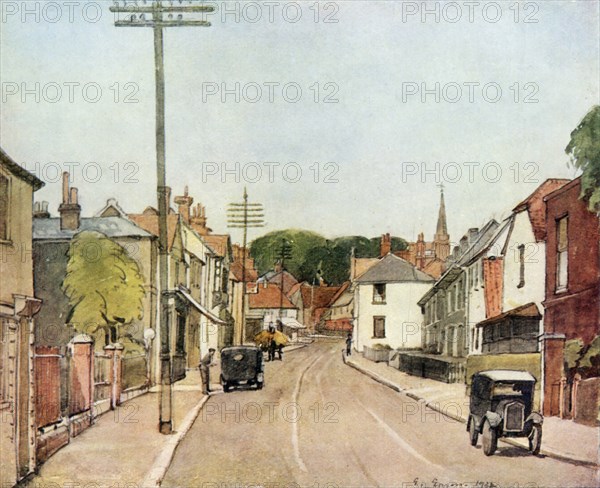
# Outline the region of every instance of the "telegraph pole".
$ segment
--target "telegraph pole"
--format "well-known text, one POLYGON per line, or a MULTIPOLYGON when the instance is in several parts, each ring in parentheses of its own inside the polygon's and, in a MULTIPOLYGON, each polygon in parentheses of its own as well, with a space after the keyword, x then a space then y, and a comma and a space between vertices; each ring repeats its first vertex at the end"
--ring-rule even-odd
POLYGON ((280 305, 279 316, 281 320, 283 313, 284 277, 285 263, 285 259, 291 259, 291 246, 284 237, 282 240, 281 245, 278 258, 279 257, 281 264, 280 295, 280 305))
POLYGON ((246 188, 244 186, 243 203, 230 203, 228 207, 228 227, 233 228, 243 228, 242 261, 242 306, 241 319, 240 338, 233 338, 240 345, 244 343, 245 337, 245 317, 246 295, 247 291, 246 286, 246 272, 247 234, 249 228, 264 227, 264 206, 260 203, 249 203, 246 188))
POLYGON ((156 162, 159 232, 160 318, 160 339, 161 343, 160 362, 160 378, 159 431, 164 434, 172 434, 172 369, 170 341, 170 317, 168 303, 169 298, 168 267, 167 210, 166 191, 165 143, 165 92, 163 36, 163 27, 211 26, 206 20, 183 19, 184 14, 214 12, 214 7, 210 6, 194 5, 174 6, 171 0, 168 6, 157 0, 142 6, 133 5, 126 0, 116 1, 114 6, 110 7, 111 12, 124 15, 123 19, 115 18, 115 27, 149 27, 153 29, 154 36, 156 104, 156 162))

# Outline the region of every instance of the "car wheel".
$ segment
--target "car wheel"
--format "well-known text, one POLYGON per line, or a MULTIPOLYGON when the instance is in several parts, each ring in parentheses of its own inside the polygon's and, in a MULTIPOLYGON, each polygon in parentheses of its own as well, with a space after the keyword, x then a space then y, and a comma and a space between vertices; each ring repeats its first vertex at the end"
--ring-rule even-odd
POLYGON ((534 455, 538 455, 540 451, 542 438, 542 428, 540 424, 535 424, 532 426, 532 430, 528 437, 529 443, 529 449, 534 455))
POLYGON ((489 456, 493 455, 497 448, 497 433, 496 429, 492 427, 487 419, 486 419, 483 426, 482 439, 483 450, 485 455, 489 456))
POLYGON ((223 391, 226 393, 228 393, 231 389, 230 385, 226 382, 224 382, 223 385, 223 391))
POLYGON ((476 446, 477 444, 479 434, 476 428, 475 421, 476 420, 472 417, 469 418, 468 433, 469 431, 470 445, 472 446, 476 446))
POLYGON ((264 385, 264 383, 262 381, 258 381, 256 384, 258 390, 262 389, 264 385))

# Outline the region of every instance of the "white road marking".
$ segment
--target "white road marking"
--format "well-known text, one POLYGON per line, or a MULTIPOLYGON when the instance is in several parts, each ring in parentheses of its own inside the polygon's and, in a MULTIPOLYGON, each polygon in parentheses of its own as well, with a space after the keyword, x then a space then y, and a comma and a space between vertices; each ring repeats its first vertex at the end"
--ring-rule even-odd
POLYGON ((443 470, 446 469, 434 463, 422 455, 406 442, 403 438, 399 436, 397 432, 369 408, 364 405, 361 401, 357 399, 357 402, 363 407, 365 411, 369 413, 394 441, 398 445, 404 450, 419 460, 437 468, 443 470))
MULTIPOLYGON (((295 458, 298 465, 302 471, 307 472, 307 469, 301 457, 299 449, 298 426, 298 421, 292 423, 292 436, 291 440, 293 448, 295 458)), ((292 403, 297 405, 301 386, 304 376, 311 367, 319 360, 325 356, 319 356, 312 361, 304 370, 300 376, 298 377, 292 397, 292 403)))

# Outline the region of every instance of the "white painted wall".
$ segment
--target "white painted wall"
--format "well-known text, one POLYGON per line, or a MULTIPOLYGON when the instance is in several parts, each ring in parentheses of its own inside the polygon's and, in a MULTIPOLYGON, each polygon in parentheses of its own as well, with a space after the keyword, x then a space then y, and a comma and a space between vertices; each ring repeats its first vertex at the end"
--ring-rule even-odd
POLYGON ((433 283, 409 282, 386 284, 386 304, 373 304, 373 284, 357 284, 355 291, 354 311, 355 315, 354 326, 354 339, 357 350, 362 351, 364 346, 371 346, 376 343, 388 345, 393 348, 421 348, 422 318, 421 310, 417 303, 433 283), (385 316, 385 338, 373 338, 373 325, 375 316, 385 316))
POLYGON ((504 276, 503 311, 510 310, 530 302, 535 302, 542 313, 543 311, 541 304, 545 296, 545 242, 536 242, 527 211, 522 211, 514 216, 514 226, 508 242, 506 253, 504 257, 504 276), (520 278, 519 245, 525 245, 525 283, 523 287, 518 287, 520 278))

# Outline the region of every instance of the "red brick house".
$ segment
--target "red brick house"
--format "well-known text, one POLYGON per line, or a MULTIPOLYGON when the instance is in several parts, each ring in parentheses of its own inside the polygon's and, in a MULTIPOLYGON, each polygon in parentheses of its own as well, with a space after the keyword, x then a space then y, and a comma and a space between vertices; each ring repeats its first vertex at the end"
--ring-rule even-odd
POLYGON ((581 179, 577 178, 544 198, 547 208, 546 280, 544 333, 543 337, 544 367, 544 397, 543 414, 549 415, 571 416, 577 420, 595 420, 598 414, 598 365, 573 364, 564 353, 574 348, 584 351, 600 333, 600 232, 598 215, 589 211, 585 201, 580 200, 581 179), (581 379, 580 399, 578 403, 577 385, 581 379), (595 400, 587 394, 595 390, 595 400))

